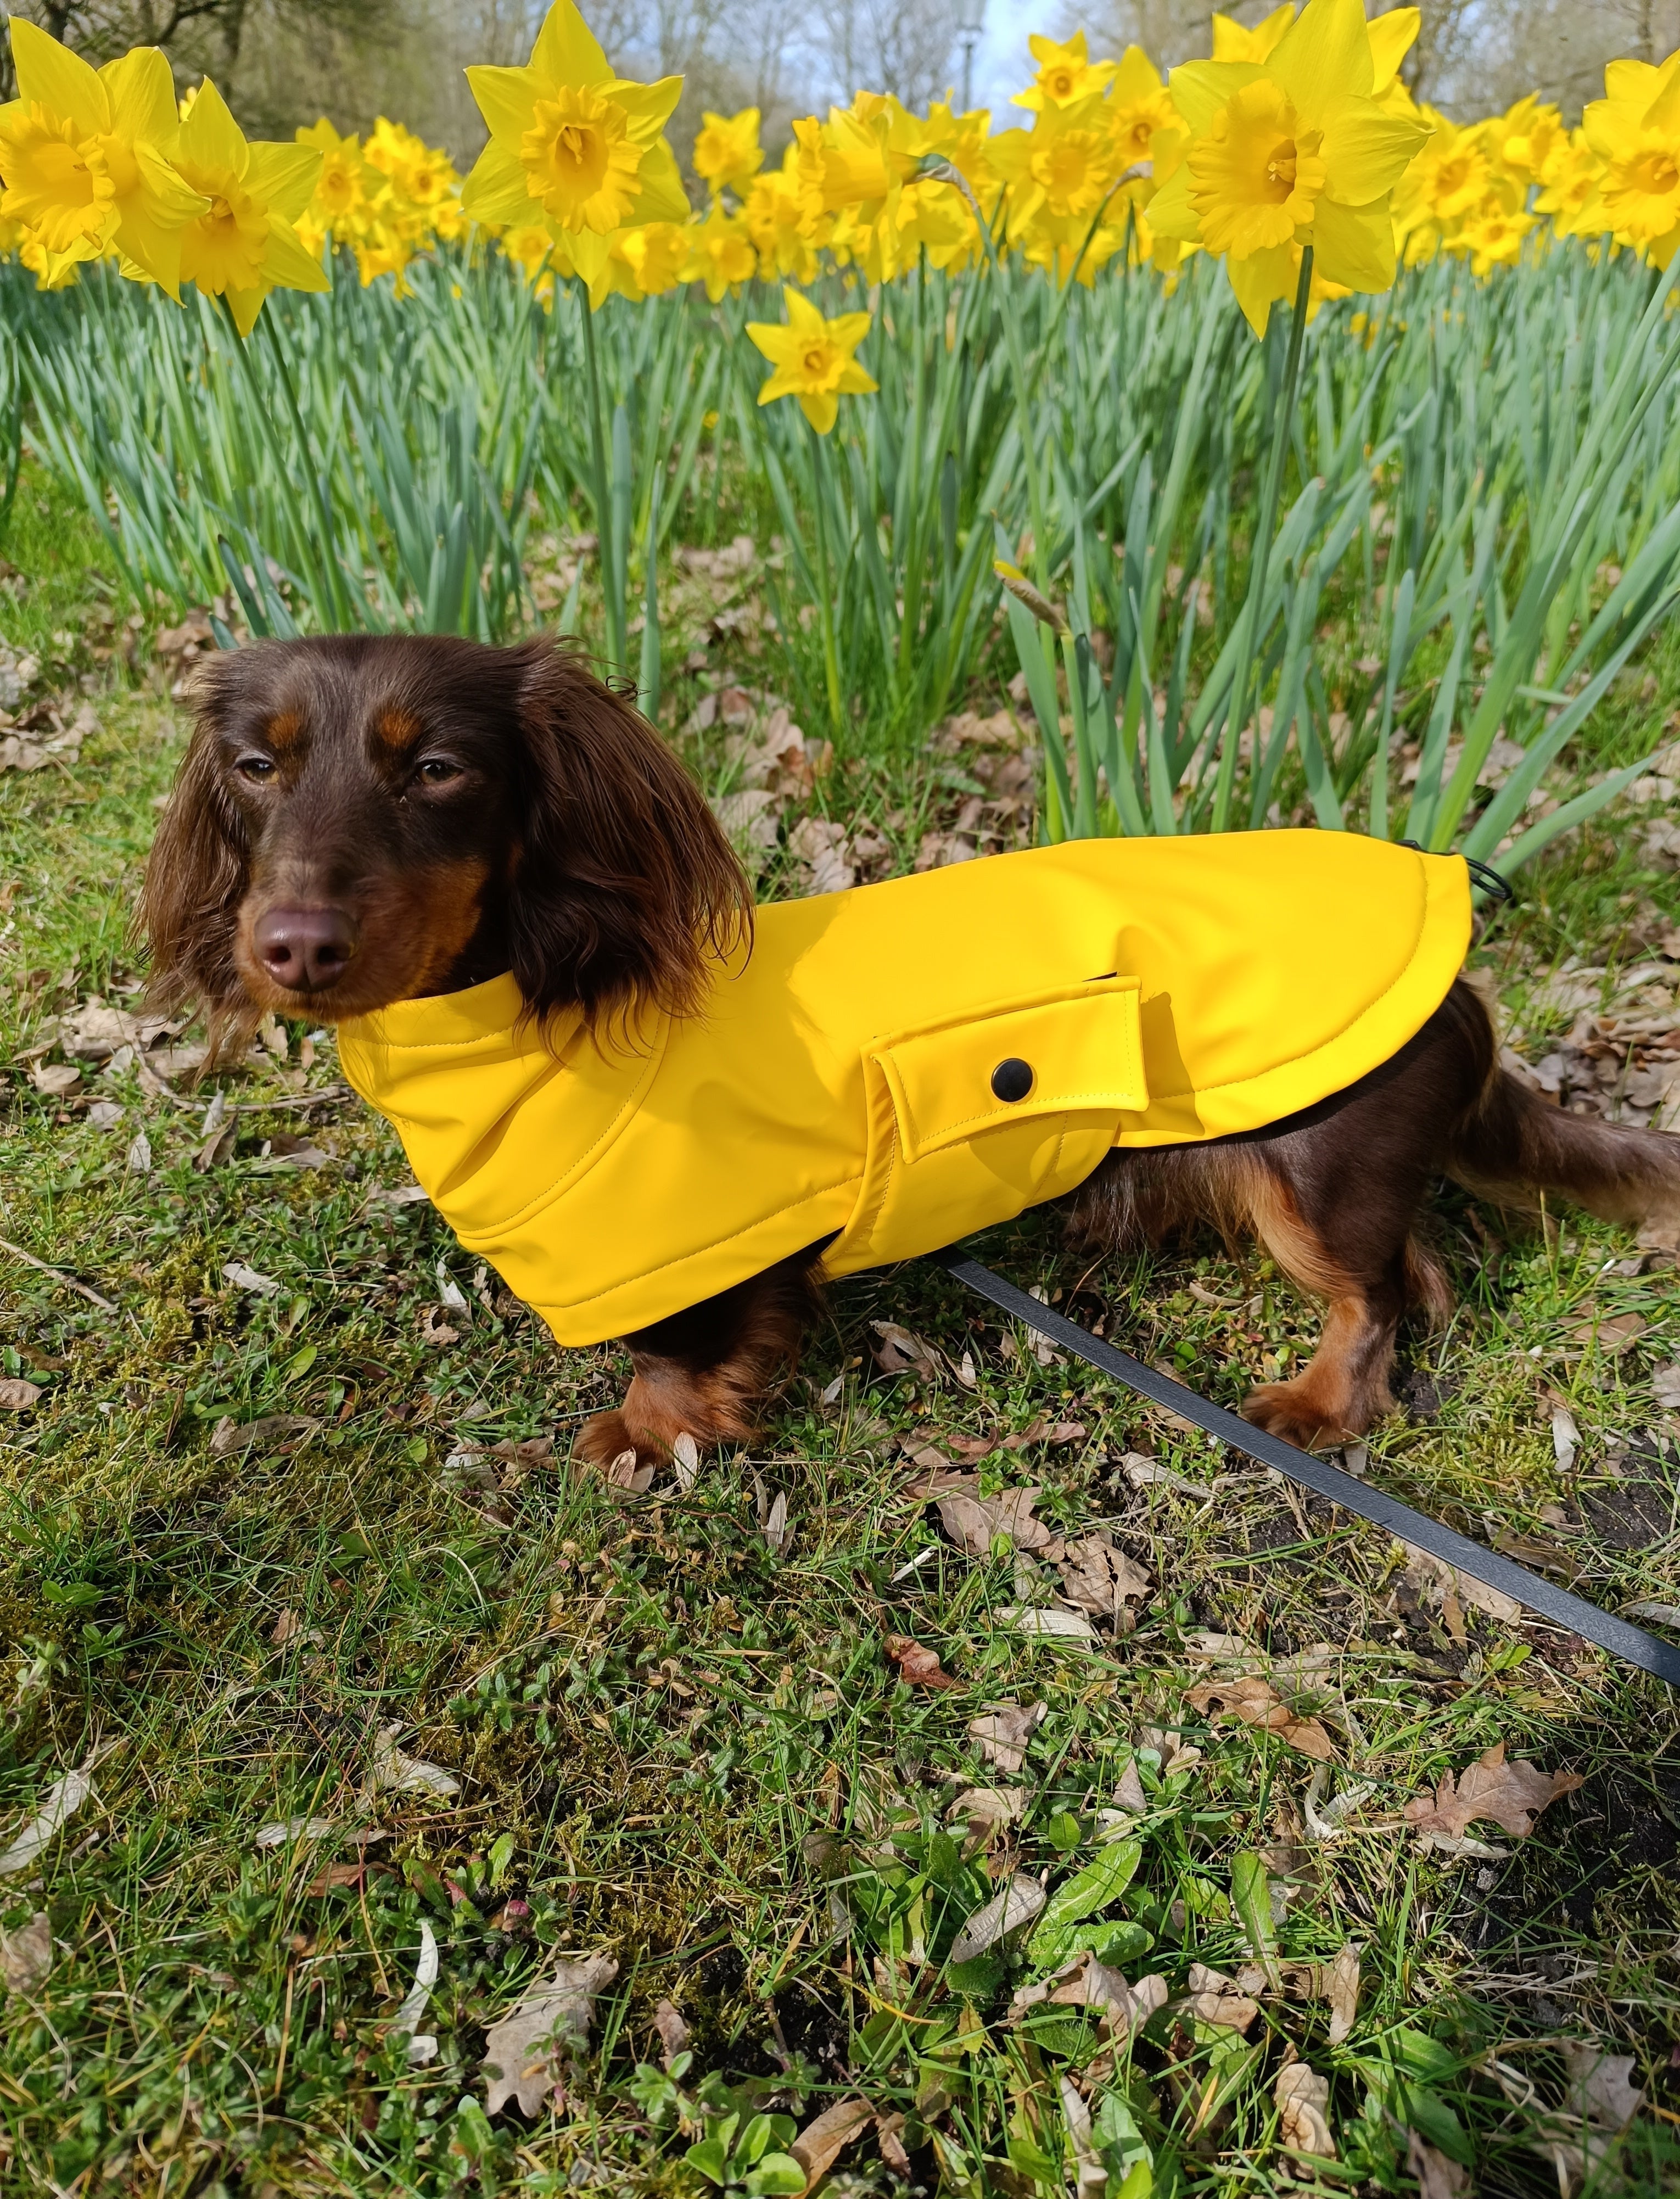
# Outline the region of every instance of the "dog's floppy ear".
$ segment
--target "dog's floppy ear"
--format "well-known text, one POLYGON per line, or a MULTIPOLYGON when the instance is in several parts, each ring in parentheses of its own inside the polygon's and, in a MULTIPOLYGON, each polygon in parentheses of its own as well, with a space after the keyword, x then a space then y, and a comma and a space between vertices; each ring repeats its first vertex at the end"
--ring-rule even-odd
POLYGON ((718 821, 682 765, 625 697, 597 678, 580 657, 541 643, 523 648, 517 703, 527 761, 521 848, 510 887, 510 962, 528 1005, 538 1016, 577 1002, 592 1023, 647 1003, 679 1016, 696 1012, 705 995, 711 965, 750 936, 753 901, 748 880, 718 821))
POLYGON ((254 1025, 257 1018, 233 961, 236 927, 248 877, 248 849, 242 821, 222 783, 217 749, 218 697, 213 682, 201 702, 198 726, 179 770, 149 855, 139 900, 136 930, 149 945, 152 962, 148 998, 167 1014, 198 1003, 209 1029, 213 1052, 238 1030, 254 1025))

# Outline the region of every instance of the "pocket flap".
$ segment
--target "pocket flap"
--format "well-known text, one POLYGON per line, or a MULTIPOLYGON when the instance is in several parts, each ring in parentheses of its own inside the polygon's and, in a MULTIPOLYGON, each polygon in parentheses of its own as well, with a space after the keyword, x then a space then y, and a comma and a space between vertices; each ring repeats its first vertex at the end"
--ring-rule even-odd
POLYGON ((1119 977, 1068 989, 885 1042, 871 1050, 891 1093, 903 1157, 907 1163, 983 1131, 1036 1117, 1063 1113, 1141 1111, 1149 1104, 1142 1061, 1137 978, 1119 977))

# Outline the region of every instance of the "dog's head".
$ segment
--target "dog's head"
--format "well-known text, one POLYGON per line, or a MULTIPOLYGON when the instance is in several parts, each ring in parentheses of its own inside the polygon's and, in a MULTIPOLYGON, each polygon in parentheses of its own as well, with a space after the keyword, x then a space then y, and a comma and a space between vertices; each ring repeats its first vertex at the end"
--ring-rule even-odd
POLYGON ((512 971, 533 1013, 580 1004, 592 1021, 644 1001, 683 1014, 698 1005, 709 962, 750 926, 751 891, 716 820, 675 758, 626 700, 573 656, 544 643, 501 650, 444 638, 335 637, 256 645, 217 657, 204 674, 195 733, 158 832, 143 887, 139 921, 152 946, 154 997, 171 1009, 196 1000, 218 1038, 249 1027, 265 1011, 332 1020, 512 971))

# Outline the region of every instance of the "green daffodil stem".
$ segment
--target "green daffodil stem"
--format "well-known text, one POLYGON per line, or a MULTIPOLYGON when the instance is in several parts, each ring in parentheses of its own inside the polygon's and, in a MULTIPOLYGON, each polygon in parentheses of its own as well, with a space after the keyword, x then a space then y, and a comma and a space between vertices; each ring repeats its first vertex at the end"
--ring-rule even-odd
POLYGON ((813 481, 819 587, 818 615, 822 639, 831 729, 837 742, 843 730, 843 710, 826 541, 827 458, 825 440, 808 421, 806 429, 813 447, 813 481))
POLYGON ((590 428, 592 486, 597 521, 598 569, 601 574, 608 660, 615 670, 623 668, 625 651, 623 606, 617 586, 618 563, 612 536, 613 517, 609 488, 602 393, 592 316, 586 284, 578 277, 575 285, 582 317, 590 428))
POLYGON ((1230 705, 1211 820, 1211 829, 1217 832, 1228 828, 1241 733, 1247 715, 1250 685, 1269 576, 1269 564, 1300 380, 1304 338, 1313 269, 1314 250, 1310 245, 1304 251, 1296 293, 1285 371, 1272 426, 1271 440, 1251 561, 1249 588, 1240 621, 1238 651, 1230 705))

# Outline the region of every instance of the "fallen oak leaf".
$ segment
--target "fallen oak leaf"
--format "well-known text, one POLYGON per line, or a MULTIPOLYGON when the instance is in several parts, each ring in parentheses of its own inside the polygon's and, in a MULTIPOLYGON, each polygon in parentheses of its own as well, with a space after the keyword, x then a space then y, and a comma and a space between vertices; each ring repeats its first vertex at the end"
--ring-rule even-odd
POLYGON ((816 2116, 791 2143, 787 2149, 805 2174, 808 2192, 828 2170, 842 2151, 875 2120, 874 2112, 866 2101, 855 2094, 835 2102, 816 2116))
POLYGON ((878 1367, 885 1374, 913 1373, 919 1379, 930 1384, 938 1380, 941 1363, 932 1350, 912 1332, 892 1321, 872 1321, 871 1326, 881 1341, 871 1348, 878 1367))
POLYGON ((1316 1965, 1315 1995, 1327 2003, 1330 2011, 1328 2041, 1333 2045, 1341 2044, 1350 2034, 1356 2020, 1361 1980, 1359 1944, 1348 1941, 1327 1965, 1316 1965))
POLYGON ((1405 1804, 1403 1816, 1417 1832, 1462 1839, 1471 1822, 1489 1818, 1514 1837, 1527 1837, 1537 1818, 1553 1801, 1584 1785, 1584 1776, 1572 1773, 1548 1774, 1525 1760, 1506 1761, 1506 1743, 1501 1742, 1485 1753, 1458 1778, 1450 1770, 1442 1775, 1433 1795, 1420 1793, 1405 1804))
POLYGON ((1047 1714, 1048 1706, 1041 1702, 1024 1707, 1012 1702, 993 1706, 988 1713, 971 1720, 967 1729, 984 1759, 1006 1775, 1018 1774, 1023 1768, 1031 1732, 1047 1714))
POLYGON ((534 1985, 511 2011, 488 2029, 482 2066, 488 2079, 484 2112, 493 2116, 512 2099, 528 2118, 537 2118, 551 2092, 563 2100, 565 2062, 587 2047, 595 1998, 618 1974, 618 1963, 609 1956, 593 1956, 580 1961, 561 1960, 551 1980, 534 1985))
POLYGON ((1336 1751, 1328 1732, 1316 1718, 1301 1717, 1291 1711, 1266 1680, 1252 1675, 1235 1679, 1209 1682, 1188 1691, 1187 1701, 1204 1716, 1213 1717, 1218 1711, 1235 1717, 1246 1724, 1274 1734, 1288 1746, 1320 1761, 1333 1761, 1336 1751))
POLYGON ((40 1386, 24 1378, 0 1378, 0 1409, 14 1411, 26 1411, 35 1406, 44 1393, 40 1386))
POLYGON ((936 1689, 959 1689, 965 1683, 943 1672, 937 1653, 907 1636, 889 1634, 884 1643, 888 1654, 897 1665, 905 1684, 936 1689))
POLYGON ((1568 2074, 1567 2104, 1572 2113, 1613 2132, 1624 2129, 1645 2103, 1644 2090, 1630 2083, 1635 2056, 1606 2055, 1595 2043, 1566 2044, 1562 2050, 1568 2074))
POLYGON ((1242 1992, 1236 1980, 1201 1963, 1192 1963, 1188 1975, 1188 1990, 1174 2005, 1176 2011, 1208 2024, 1245 2033, 1260 2012, 1257 2002, 1242 1992))
POLYGON ((1338 2151, 1327 2120, 1330 2082, 1303 2062, 1290 2062, 1278 2073, 1274 2094, 1280 2113, 1280 2141, 1286 2147, 1301 2153, 1333 2161, 1338 2151))
POLYGON ((995 1538, 1003 1535, 1012 1547, 1030 1551, 1043 1549, 1057 1541, 1051 1528, 1031 1516, 1041 1490, 1038 1484, 1001 1491, 995 1497, 983 1500, 965 1488, 937 1500, 941 1521, 954 1543, 967 1555, 981 1558, 990 1556, 995 1538))
POLYGON ((26 1924, 9 1933, 0 1933, 0 1976, 11 1992, 28 1994, 42 1983, 51 1970, 54 1951, 50 1918, 45 1911, 38 1911, 26 1924))
POLYGON ((654 2026, 661 2041, 664 2066, 668 2073, 674 2060, 688 2045, 691 2033, 685 2021, 669 1998, 660 1999, 654 2014, 654 2026))
POLYGON ((968 1918, 951 1946, 948 1963, 958 1965, 972 1960, 1033 1922, 1043 1910, 1047 1898, 1044 1888, 1034 1879, 1018 1874, 998 1893, 968 1918))

